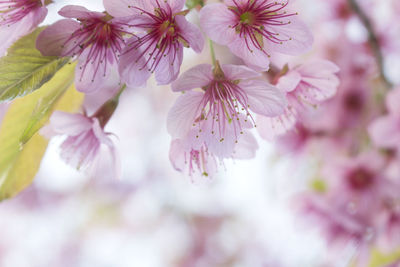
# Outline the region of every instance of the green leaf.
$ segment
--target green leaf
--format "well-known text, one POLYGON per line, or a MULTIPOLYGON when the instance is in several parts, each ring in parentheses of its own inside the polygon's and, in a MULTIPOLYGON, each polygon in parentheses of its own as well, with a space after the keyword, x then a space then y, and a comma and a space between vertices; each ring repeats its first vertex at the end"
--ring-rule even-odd
POLYGON ((55 102, 56 102, 63 96, 65 92, 73 83, 74 71, 76 64, 69 64, 63 68, 62 72, 57 77, 57 85, 58 86, 54 87, 54 83, 47 83, 42 86, 41 90, 49 91, 49 93, 38 100, 25 129, 20 139, 21 144, 25 144, 47 121, 51 114, 51 110, 55 102))
POLYGON ((45 124, 53 110, 60 110, 72 112, 77 110, 80 107, 83 100, 83 95, 75 90, 74 86, 66 86, 72 84, 73 76, 74 64, 68 64, 61 69, 52 79, 41 88, 33 93, 24 97, 16 99, 11 103, 0 127, 0 200, 13 197, 26 187, 31 184, 40 166, 41 161, 47 147, 48 141, 37 133, 38 128, 45 124))
POLYGON ((0 101, 12 100, 12 99, 26 95, 40 88, 45 83, 51 79, 60 68, 69 62, 69 58, 65 58, 42 56, 35 46, 37 37, 44 28, 39 28, 30 34, 21 38, 8 50, 8 54, 4 57, 0 58, 0 101))
POLYGON ((375 250, 372 251, 371 256, 371 261, 369 267, 383 267, 393 263, 399 260, 400 260, 400 250, 395 251, 391 253, 386 254, 379 251, 375 249, 375 250))

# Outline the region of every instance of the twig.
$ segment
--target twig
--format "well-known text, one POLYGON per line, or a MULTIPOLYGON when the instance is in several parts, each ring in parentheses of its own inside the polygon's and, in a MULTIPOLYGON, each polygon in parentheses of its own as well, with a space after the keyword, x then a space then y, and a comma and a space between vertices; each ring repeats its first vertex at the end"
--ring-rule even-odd
POLYGON ((366 29, 368 33, 368 40, 373 53, 376 59, 380 75, 382 79, 389 89, 392 86, 391 82, 388 79, 385 73, 384 68, 384 60, 382 52, 380 47, 379 42, 374 30, 371 22, 367 15, 365 13, 357 2, 357 0, 348 0, 348 2, 350 6, 359 18, 366 29))

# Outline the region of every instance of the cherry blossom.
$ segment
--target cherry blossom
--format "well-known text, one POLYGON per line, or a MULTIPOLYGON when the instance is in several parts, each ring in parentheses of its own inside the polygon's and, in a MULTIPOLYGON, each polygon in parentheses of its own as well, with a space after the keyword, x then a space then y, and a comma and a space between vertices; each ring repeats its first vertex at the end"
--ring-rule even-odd
POLYGON ((297 121, 300 120, 303 114, 311 109, 315 109, 319 104, 335 95, 339 84, 339 80, 336 74, 340 69, 334 63, 324 60, 316 60, 295 67, 289 71, 279 79, 277 87, 285 92, 289 103, 283 114, 272 118, 259 116, 259 132, 261 136, 267 140, 273 139, 277 136, 285 133, 289 130, 293 128, 297 121))
POLYGON ((297 18, 297 12, 292 12, 288 10, 289 1, 261 0, 248 1, 246 0, 225 0, 224 3, 209 4, 202 8, 200 15, 201 26, 208 36, 214 41, 219 44, 228 46, 232 53, 239 57, 249 66, 258 70, 268 70, 269 66, 269 58, 273 52, 277 52, 292 55, 298 55, 308 51, 313 43, 313 37, 307 26, 297 18))
POLYGON ((182 11, 185 1, 181 0, 157 0, 141 1, 137 0, 123 1, 106 0, 104 3, 107 11, 115 17, 126 17, 130 19, 129 26, 138 32, 126 42, 127 44, 122 53, 121 61, 119 65, 119 69, 122 79, 128 86, 135 87, 144 86, 152 73, 155 73, 155 77, 159 85, 169 84, 178 77, 183 58, 183 47, 191 47, 195 52, 200 53, 204 45, 204 40, 202 34, 197 26, 188 22, 185 17, 187 11, 182 11))
POLYGON ((120 169, 118 157, 113 142, 107 133, 105 133, 100 121, 95 117, 90 117, 80 114, 73 114, 57 111, 51 116, 49 125, 41 130, 41 134, 49 138, 59 135, 66 137, 61 146, 61 158, 70 165, 80 170, 84 170, 90 173, 95 173, 97 168, 97 164, 100 159, 102 153, 107 151, 102 151, 102 147, 106 148, 111 156, 112 162, 110 168, 116 178, 120 177, 120 169))
POLYGON ((192 129, 196 129, 192 141, 203 140, 215 154, 228 156, 232 153, 234 145, 239 140, 245 129, 252 128, 255 122, 251 112, 268 116, 275 116, 282 113, 286 105, 286 99, 281 91, 264 81, 252 79, 259 77, 258 73, 244 66, 228 65, 220 65, 218 62, 216 67, 206 64, 196 66, 186 72, 176 81, 171 85, 174 92, 187 91, 179 97, 169 113, 167 121, 168 130, 174 139, 185 138, 192 129), (193 91, 197 88, 201 88, 203 92, 193 91))
POLYGON ((67 18, 59 21, 48 27, 38 36, 37 43, 37 47, 43 55, 50 56, 58 56, 62 57, 69 56, 78 58, 78 63, 75 74, 75 85, 78 90, 87 93, 92 93, 99 89, 105 81, 107 81, 114 70, 116 71, 121 51, 124 45, 125 24, 123 20, 115 19, 105 13, 88 11, 85 7, 70 5, 62 8, 58 13, 67 18), (75 17, 78 21, 71 19, 75 17))

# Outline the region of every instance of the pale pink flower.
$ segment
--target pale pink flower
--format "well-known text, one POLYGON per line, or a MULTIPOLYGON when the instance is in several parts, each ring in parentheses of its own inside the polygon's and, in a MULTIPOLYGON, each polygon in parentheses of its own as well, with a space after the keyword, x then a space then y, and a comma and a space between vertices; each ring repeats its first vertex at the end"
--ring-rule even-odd
POLYGON ((332 189, 332 194, 342 196, 336 200, 349 208, 354 213, 366 213, 374 209, 379 210, 383 208, 383 202, 387 199, 392 199, 394 195, 400 191, 400 187, 386 177, 384 171, 386 167, 385 160, 380 154, 374 152, 370 152, 353 158, 345 158, 334 161, 325 167, 324 172, 324 176, 328 178, 332 189))
POLYGON ((45 6, 50 1, 42 0, 4 0, 0 2, 0 56, 4 55, 9 46, 19 38, 33 31, 45 18, 48 12, 45 6))
POLYGON ((82 169, 91 173, 96 171, 96 166, 99 162, 102 153, 107 152, 111 157, 112 163, 110 169, 112 169, 115 176, 119 178, 120 174, 119 161, 113 142, 107 133, 104 132, 103 125, 101 125, 98 119, 94 117, 89 117, 79 114, 73 114, 57 111, 52 114, 50 119, 50 123, 41 130, 41 134, 49 138, 59 135, 66 137, 61 146, 61 158, 70 165, 78 169, 82 169), (107 148, 103 152, 102 148, 107 148))
POLYGON ((286 100, 282 92, 265 81, 252 79, 260 76, 260 74, 244 66, 226 65, 218 66, 214 68, 208 64, 201 64, 187 71, 176 81, 172 85, 173 92, 186 91, 183 95, 178 98, 168 115, 167 122, 167 129, 174 139, 184 139, 193 128, 192 142, 205 142, 212 153, 221 156, 229 156, 245 129, 253 127, 254 120, 251 111, 266 116, 275 116, 282 113, 286 105, 286 100), (201 88, 202 92, 191 90, 196 88, 201 88))
POLYGON ((183 47, 191 47, 195 52, 200 53, 204 45, 204 39, 198 27, 188 22, 185 17, 186 12, 182 10, 185 0, 149 0, 145 1, 135 0, 120 1, 110 0, 105 0, 104 4, 108 12, 115 17, 127 17, 130 19, 129 24, 138 34, 128 40, 125 48, 122 53, 121 61, 119 65, 119 71, 124 82, 130 87, 144 86, 151 74, 155 72, 155 77, 159 85, 169 84, 178 77, 183 57, 183 47))
POLYGON ((264 139, 269 140, 273 139, 277 136, 285 133, 293 127, 303 114, 311 109, 315 109, 319 104, 335 95, 339 84, 339 80, 336 74, 340 69, 334 63, 324 60, 316 60, 293 68, 280 78, 276 86, 286 93, 289 104, 282 115, 271 118, 261 116, 258 118, 259 126, 258 130, 260 134, 264 139))
POLYGON ((396 149, 400 152, 400 87, 389 92, 386 98, 386 105, 388 112, 388 114, 381 117, 372 122, 368 129, 370 136, 373 141, 378 147, 387 148, 392 148, 396 149))
POLYGON ((85 7, 70 5, 62 8, 59 12, 59 14, 69 19, 63 19, 48 27, 38 36, 37 43, 37 47, 43 55, 50 56, 59 56, 61 57, 70 56, 78 58, 78 64, 76 68, 75 79, 76 88, 80 91, 87 93, 91 93, 99 89, 109 78, 112 72, 117 69, 120 53, 124 45, 123 35, 128 32, 124 30, 125 24, 123 20, 114 19, 105 13, 88 11, 85 7), (78 21, 71 19, 75 17, 78 21))
POLYGON ((269 67, 269 58, 272 52, 277 52, 292 55, 298 55, 309 50, 313 42, 313 37, 307 26, 297 18, 298 13, 287 10, 289 1, 278 0, 256 0, 252 1, 244 0, 225 0, 224 3, 209 4, 202 8, 200 15, 201 26, 207 35, 214 41, 219 44, 228 46, 232 53, 239 57, 249 66, 258 70, 267 70, 269 67))

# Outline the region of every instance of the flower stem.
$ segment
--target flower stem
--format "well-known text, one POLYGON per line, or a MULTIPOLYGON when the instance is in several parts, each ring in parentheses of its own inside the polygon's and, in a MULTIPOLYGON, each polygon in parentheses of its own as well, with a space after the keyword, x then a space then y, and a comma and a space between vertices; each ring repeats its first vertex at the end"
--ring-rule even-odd
POLYGON ((210 52, 211 57, 213 66, 216 67, 217 65, 216 58, 215 54, 214 45, 212 41, 213 40, 209 40, 210 52))
POLYGON ((357 2, 357 0, 348 0, 348 3, 353 10, 359 18, 366 29, 368 33, 368 41, 372 50, 373 53, 376 59, 381 78, 384 82, 388 88, 392 87, 391 83, 387 77, 384 70, 384 60, 380 45, 376 34, 373 28, 373 26, 369 18, 368 17, 357 2))

